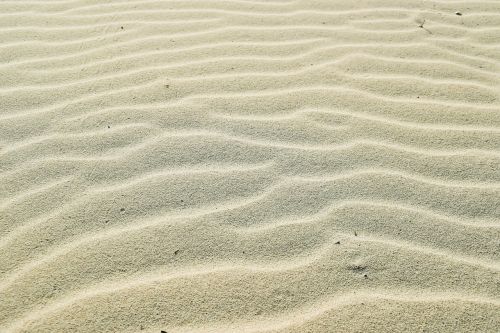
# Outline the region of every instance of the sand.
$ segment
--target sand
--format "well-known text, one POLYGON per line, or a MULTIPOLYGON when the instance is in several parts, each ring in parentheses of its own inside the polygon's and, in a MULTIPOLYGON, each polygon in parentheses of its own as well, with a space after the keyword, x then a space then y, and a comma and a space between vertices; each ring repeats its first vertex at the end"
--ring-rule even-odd
POLYGON ((130 0, 57 0, 23 1, 0 1, 0 332, 236 332, 500 332, 500 1, 304 0, 130 0))

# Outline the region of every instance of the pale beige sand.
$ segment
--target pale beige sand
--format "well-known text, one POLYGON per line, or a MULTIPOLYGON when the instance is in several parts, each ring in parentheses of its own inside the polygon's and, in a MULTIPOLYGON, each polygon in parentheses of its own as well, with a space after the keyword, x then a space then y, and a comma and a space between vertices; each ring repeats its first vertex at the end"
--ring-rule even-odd
POLYGON ((21 1, 0 1, 0 332, 435 332, 500 332, 500 1, 308 0, 164 0, 61 0, 21 1))

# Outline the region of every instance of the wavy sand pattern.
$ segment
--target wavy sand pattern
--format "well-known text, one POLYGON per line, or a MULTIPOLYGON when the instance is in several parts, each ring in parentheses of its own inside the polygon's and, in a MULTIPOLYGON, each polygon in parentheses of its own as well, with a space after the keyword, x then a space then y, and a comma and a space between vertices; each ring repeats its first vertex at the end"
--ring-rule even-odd
POLYGON ((0 332, 338 332, 499 332, 500 324, 500 1, 287 0, 68 0, 16 1, 0 1, 0 316, 0 332))

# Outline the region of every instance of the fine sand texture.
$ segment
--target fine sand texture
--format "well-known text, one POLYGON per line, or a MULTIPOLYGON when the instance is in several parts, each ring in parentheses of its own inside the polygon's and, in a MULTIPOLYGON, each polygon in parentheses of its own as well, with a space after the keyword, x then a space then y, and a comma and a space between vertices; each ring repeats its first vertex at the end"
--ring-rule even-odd
POLYGON ((0 332, 226 333, 273 332, 500 332, 500 0, 296 0, 7 0, 0 3, 0 332))

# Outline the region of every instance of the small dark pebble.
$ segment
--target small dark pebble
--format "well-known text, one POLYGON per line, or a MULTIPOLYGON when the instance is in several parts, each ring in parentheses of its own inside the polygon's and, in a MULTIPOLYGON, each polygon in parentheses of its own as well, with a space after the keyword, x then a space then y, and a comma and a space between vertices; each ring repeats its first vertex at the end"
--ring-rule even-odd
POLYGON ((161 333, 167 333, 167 331, 161 330, 161 333))
POLYGON ((338 245, 340 244, 340 241, 338 241, 336 242, 334 243, 338 245))
POLYGON ((419 99, 419 96, 417 96, 417 99, 419 99))
POLYGON ((357 232, 355 231, 354 230, 354 235, 357 236, 358 236, 357 232))
POLYGON ((124 28, 122 25, 121 27, 122 31, 124 28))
POLYGON ((109 124, 108 127, 107 125, 108 129, 110 128, 109 124))
POLYGON ((174 253, 174 255, 177 255, 179 252, 179 250, 175 250, 174 253))
POLYGON ((169 88, 169 85, 165 85, 166 88, 169 88))
POLYGON ((125 208, 120 208, 121 213, 122 212, 125 211, 125 208))
POLYGON ((364 277, 365 279, 369 277, 368 276, 367 274, 364 274, 364 277))
POLYGON ((456 12, 454 13, 458 16, 462 16, 462 13, 460 12, 456 12))

